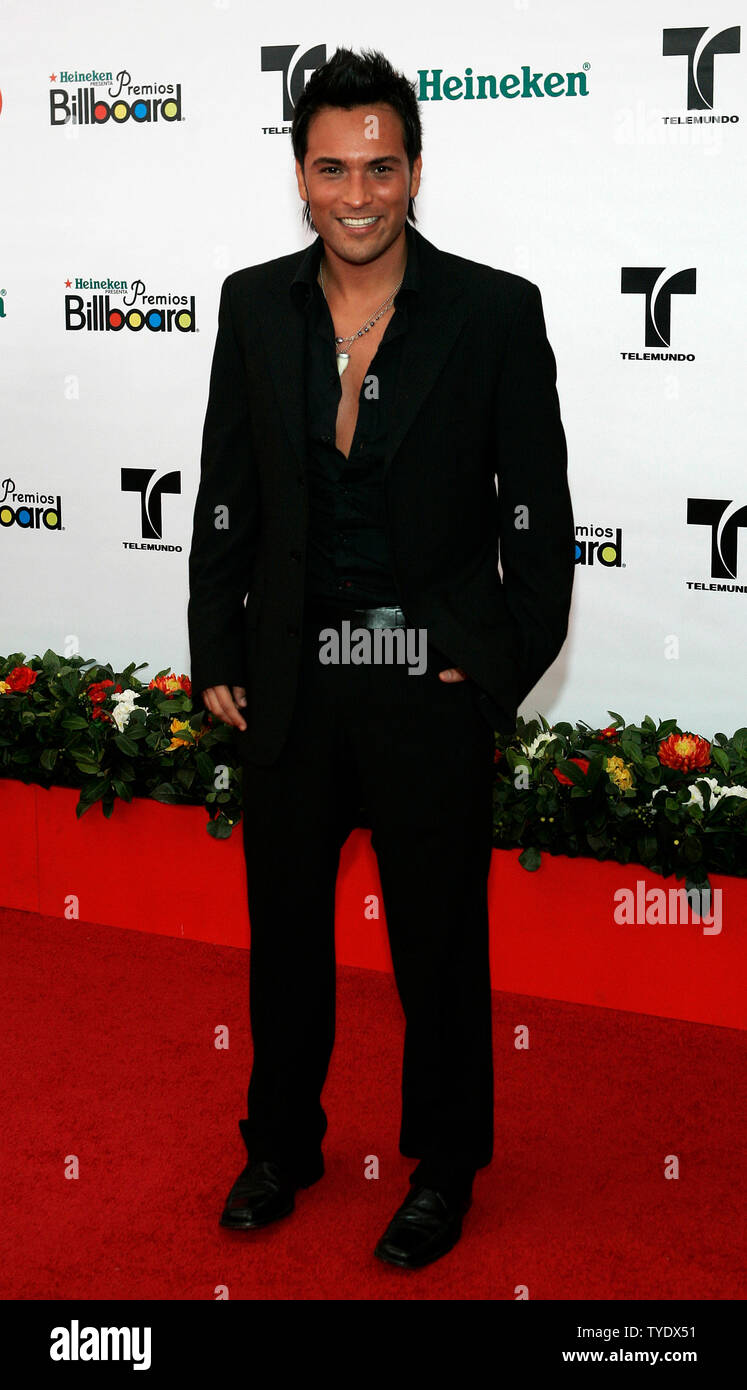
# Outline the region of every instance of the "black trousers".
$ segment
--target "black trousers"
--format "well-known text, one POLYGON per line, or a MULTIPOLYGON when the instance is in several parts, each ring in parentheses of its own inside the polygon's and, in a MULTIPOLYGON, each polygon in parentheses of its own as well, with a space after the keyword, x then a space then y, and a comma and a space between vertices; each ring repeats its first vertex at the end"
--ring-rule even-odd
POLYGON ((452 664, 428 642, 425 674, 409 674, 407 664, 323 665, 319 658, 321 628, 340 625, 342 613, 309 605, 305 619, 298 693, 290 735, 280 757, 270 766, 259 766, 242 755, 244 841, 250 926, 250 1013, 254 1053, 245 1118, 239 1121, 250 1159, 272 1158, 298 1170, 318 1161, 328 1119, 320 1101, 335 1037, 335 888, 341 848, 365 807, 377 857, 396 984, 405 1016, 400 1153, 421 1160, 413 1178, 462 1176, 490 1163, 493 1150, 493 1080, 487 882, 491 861, 494 733, 477 704, 472 682, 440 682, 438 672, 452 664))

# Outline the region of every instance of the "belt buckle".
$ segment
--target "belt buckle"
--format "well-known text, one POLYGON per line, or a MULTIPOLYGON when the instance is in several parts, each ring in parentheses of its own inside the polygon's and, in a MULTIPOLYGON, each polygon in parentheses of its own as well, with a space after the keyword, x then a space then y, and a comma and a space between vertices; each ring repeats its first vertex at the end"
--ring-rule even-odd
POLYGON ((362 610, 365 626, 372 628, 395 628, 404 626, 404 613, 399 605, 384 605, 362 610))

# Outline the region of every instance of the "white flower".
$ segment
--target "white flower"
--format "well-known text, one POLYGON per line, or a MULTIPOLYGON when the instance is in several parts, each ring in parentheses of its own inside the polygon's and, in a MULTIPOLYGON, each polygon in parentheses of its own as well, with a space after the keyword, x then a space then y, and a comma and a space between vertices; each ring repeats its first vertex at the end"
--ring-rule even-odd
POLYGON ((528 757, 533 759, 541 747, 548 742, 553 740, 556 736, 555 734, 541 731, 529 745, 525 744, 523 740, 519 740, 528 757))
POLYGON ((112 695, 112 699, 115 704, 127 704, 130 708, 134 707, 138 697, 138 692, 130 689, 121 692, 117 692, 112 695))
POLYGON ((743 797, 747 796, 747 788, 740 785, 726 786, 719 784, 714 778, 702 777, 697 779, 696 783, 689 785, 690 799, 684 805, 698 804, 704 810, 704 802, 702 794, 699 789, 698 783, 704 783, 709 786, 711 793, 711 806, 715 805, 721 798, 734 796, 743 797))
POLYGON ((130 688, 121 692, 117 692, 112 695, 112 700, 115 705, 112 716, 113 721, 120 732, 124 730, 134 709, 137 708, 136 702, 139 694, 130 688))
POLYGON ((722 796, 727 797, 738 796, 736 797, 747 798, 747 788, 740 784, 735 784, 721 789, 722 796))
MULTIPOLYGON (((689 800, 683 803, 684 807, 696 804, 703 810, 705 810, 703 795, 699 788, 699 783, 704 783, 709 786, 711 795, 710 802, 712 809, 721 798, 738 797, 747 797, 747 788, 739 784, 723 786, 715 778, 702 776, 698 778, 695 783, 689 784, 688 789, 690 793, 689 800)), ((657 795, 662 792, 672 794, 672 790, 666 786, 660 786, 654 790, 649 805, 652 805, 657 795)))

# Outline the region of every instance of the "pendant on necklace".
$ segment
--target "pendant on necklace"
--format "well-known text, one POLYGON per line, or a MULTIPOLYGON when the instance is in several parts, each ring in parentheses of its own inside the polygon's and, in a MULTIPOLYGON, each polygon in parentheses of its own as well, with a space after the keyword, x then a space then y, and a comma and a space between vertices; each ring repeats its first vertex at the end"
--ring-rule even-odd
POLYGON ((337 363, 339 376, 341 377, 348 365, 349 361, 349 353, 337 353, 337 363))

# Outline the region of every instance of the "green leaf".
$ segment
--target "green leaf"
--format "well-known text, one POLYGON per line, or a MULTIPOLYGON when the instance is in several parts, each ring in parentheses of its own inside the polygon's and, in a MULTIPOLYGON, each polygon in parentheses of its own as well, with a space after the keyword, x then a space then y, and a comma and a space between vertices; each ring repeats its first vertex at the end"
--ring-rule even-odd
POLYGON ((587 787, 593 788, 597 783, 602 772, 607 755, 606 753, 600 754, 596 753, 591 757, 589 767, 586 774, 587 787))
POLYGON ((150 793, 151 797, 156 800, 167 803, 173 802, 177 797, 177 792, 173 784, 164 782, 155 787, 150 793))
POLYGON ((78 770, 85 775, 90 775, 97 776, 100 772, 99 764, 75 754, 73 759, 78 770))
POLYGON ((137 755, 138 751, 136 742, 129 738, 123 733, 116 735, 113 741, 116 747, 128 757, 132 757, 137 755))
POLYGON ((607 835, 587 832, 586 838, 588 844, 592 850, 596 851, 605 848, 608 843, 607 835))
POLYGON ((711 750, 711 755, 714 762, 724 772, 728 774, 730 770, 730 764, 728 754, 722 749, 712 745, 711 750))
POLYGON ((80 689, 81 681, 79 672, 75 669, 64 669, 58 673, 57 683, 67 695, 74 696, 78 694, 80 689))
POLYGON ((518 861, 524 869, 530 872, 534 872, 540 867, 541 861, 541 852, 536 846, 530 846, 525 848, 519 856, 518 861))
POLYGON ((229 825, 226 817, 221 815, 216 820, 209 820, 207 827, 208 832, 214 839, 226 839, 230 837, 233 827, 229 825))
POLYGON ((212 782, 214 774, 214 764, 211 758, 204 751, 200 750, 196 756, 196 765, 199 776, 205 781, 212 782))

